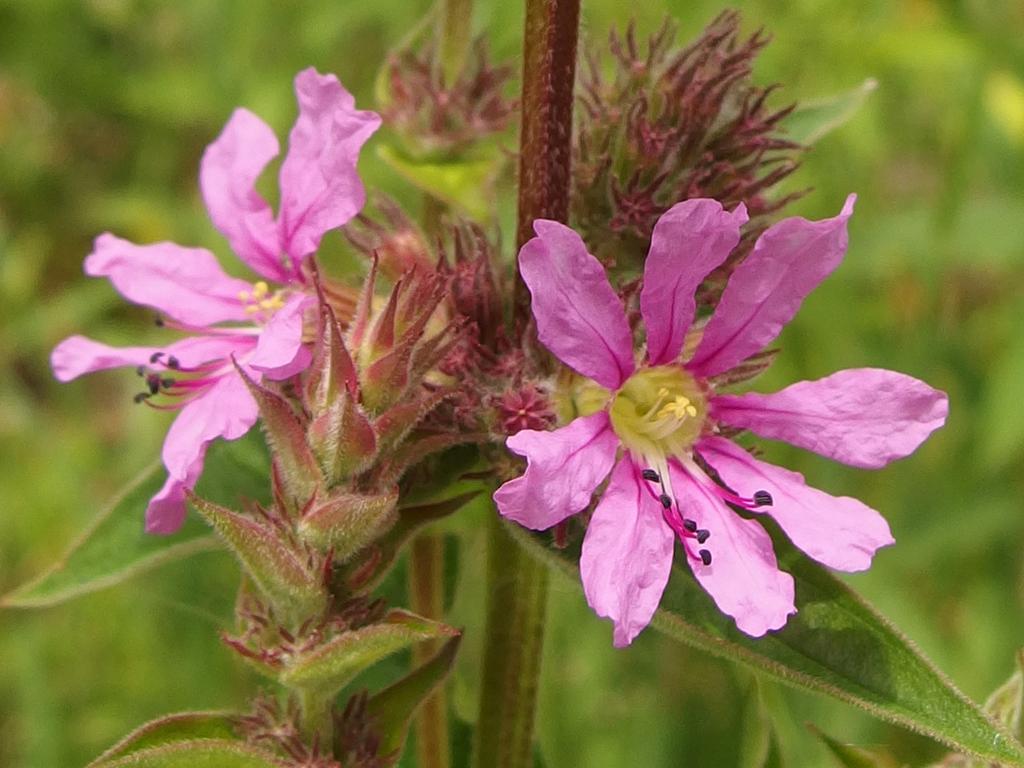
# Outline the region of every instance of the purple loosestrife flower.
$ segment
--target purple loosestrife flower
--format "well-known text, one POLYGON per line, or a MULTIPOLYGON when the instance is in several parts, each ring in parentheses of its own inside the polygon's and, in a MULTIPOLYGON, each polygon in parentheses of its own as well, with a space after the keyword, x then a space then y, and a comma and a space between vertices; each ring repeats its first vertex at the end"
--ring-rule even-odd
POLYGON ((123 297, 161 312, 162 324, 190 335, 167 346, 114 348, 81 336, 72 336, 55 347, 50 360, 57 379, 65 382, 89 372, 120 366, 135 366, 149 389, 135 398, 156 408, 180 411, 166 436, 161 457, 169 475, 163 488, 151 499, 146 512, 147 532, 174 533, 185 519, 184 491, 193 487, 201 473, 207 445, 218 437, 230 440, 243 436, 257 420, 257 407, 232 361, 254 379, 282 380, 304 370, 312 356, 304 340, 304 311, 316 302, 303 261, 317 249, 324 233, 345 224, 362 208, 366 194, 355 169, 360 149, 381 123, 376 113, 355 110, 354 100, 333 75, 321 75, 313 67, 298 73, 294 83, 300 112, 290 134, 289 149, 280 169, 280 208, 277 218, 253 186, 263 169, 280 151, 274 132, 258 117, 245 109, 236 109, 220 136, 205 151, 200 166, 200 186, 213 223, 225 235, 238 257, 263 278, 254 283, 226 275, 211 252, 167 242, 138 246, 108 233, 99 236, 84 264, 87 275, 108 277, 123 297))
POLYGON ((735 513, 729 505, 773 517, 797 547, 826 566, 845 571, 866 570, 876 550, 894 541, 881 514, 850 497, 834 497, 806 485, 803 476, 755 458, 723 435, 743 428, 765 438, 779 439, 853 466, 875 469, 913 452, 946 419, 946 395, 904 374, 872 368, 845 370, 819 380, 798 383, 772 394, 720 395, 715 389, 729 371, 763 349, 795 314, 803 300, 840 263, 847 245, 846 225, 856 199, 851 195, 838 217, 815 222, 796 217, 780 221, 762 234, 748 258, 736 269, 717 308, 694 344, 685 343, 695 316, 694 294, 704 277, 722 263, 738 243, 747 214, 742 204, 730 213, 712 199, 694 199, 675 205, 656 222, 646 263, 640 306, 647 335, 645 360, 634 360, 632 329, 601 265, 574 231, 554 221, 535 221, 536 235, 520 250, 520 271, 529 288, 541 343, 584 378, 573 395, 574 421, 555 431, 522 430, 508 439, 508 447, 529 461, 525 473, 499 487, 494 497, 501 514, 531 529, 545 529, 588 507, 593 493, 610 473, 610 480, 590 520, 582 548, 581 575, 589 605, 614 623, 615 646, 627 646, 650 621, 666 585, 677 539, 697 580, 743 632, 756 637, 783 626, 795 609, 793 579, 778 569, 770 537, 757 521, 735 513))

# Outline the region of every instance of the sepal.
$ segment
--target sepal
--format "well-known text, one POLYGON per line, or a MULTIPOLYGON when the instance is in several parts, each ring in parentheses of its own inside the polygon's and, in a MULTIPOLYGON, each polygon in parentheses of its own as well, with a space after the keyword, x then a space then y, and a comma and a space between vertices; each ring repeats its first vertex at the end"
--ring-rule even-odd
POLYGON ((304 553, 287 540, 280 530, 268 526, 221 506, 205 500, 189 492, 187 496, 195 508, 217 532, 238 558, 255 585, 282 617, 301 619, 319 613, 325 606, 327 597, 322 578, 304 553))
POLYGON ((344 491, 334 492, 321 502, 314 502, 298 522, 297 532, 304 541, 325 551, 331 550, 336 561, 345 561, 365 546, 385 533, 397 520, 396 506, 398 501, 397 487, 379 494, 362 494, 344 491))

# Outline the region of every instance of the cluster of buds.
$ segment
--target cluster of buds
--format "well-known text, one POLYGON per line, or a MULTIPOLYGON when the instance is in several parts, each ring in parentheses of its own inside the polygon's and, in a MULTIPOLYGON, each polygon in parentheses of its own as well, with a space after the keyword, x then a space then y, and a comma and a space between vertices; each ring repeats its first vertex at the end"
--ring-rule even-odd
POLYGON ((574 193, 571 210, 575 226, 596 255, 623 277, 637 276, 647 252, 654 223, 676 201, 700 197, 714 198, 730 209, 744 202, 751 220, 741 246, 710 280, 711 286, 722 284, 764 227, 763 218, 789 202, 794 196, 770 197, 769 190, 796 169, 800 146, 782 136, 780 125, 793 106, 773 110, 766 103, 774 87, 758 87, 749 82, 753 60, 769 40, 760 31, 745 39, 739 36, 739 14, 731 11, 720 14, 693 43, 680 50, 673 48, 674 28, 668 21, 642 51, 631 25, 623 36, 612 33, 610 46, 615 66, 614 78, 603 77, 597 54, 589 52, 581 79, 581 105, 574 145, 574 193))
POLYGON ((434 42, 426 42, 421 50, 405 49, 391 56, 385 70, 385 76, 388 87, 387 101, 381 111, 386 123, 399 134, 408 139, 407 150, 420 157, 447 157, 457 155, 489 136, 501 133, 508 127, 518 104, 504 94, 512 75, 512 67, 496 66, 490 62, 485 41, 478 39, 473 45, 468 61, 451 83, 445 82, 438 49, 434 42))

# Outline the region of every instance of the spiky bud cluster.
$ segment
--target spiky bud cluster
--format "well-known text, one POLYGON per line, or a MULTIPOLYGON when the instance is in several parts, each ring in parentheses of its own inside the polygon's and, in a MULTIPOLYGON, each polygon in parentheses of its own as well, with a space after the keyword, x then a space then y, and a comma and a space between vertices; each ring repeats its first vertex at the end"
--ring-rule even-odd
POLYGON ((382 111, 385 123, 405 139, 407 150, 420 157, 443 157, 459 154, 487 137, 505 131, 516 111, 516 101, 504 95, 512 74, 510 66, 495 66, 490 63, 485 41, 479 38, 473 45, 468 61, 452 83, 445 83, 436 44, 432 41, 425 42, 420 50, 405 49, 392 55, 386 67, 387 99, 382 111))
MULTIPOLYGON (((744 201, 751 217, 750 234, 764 226, 758 221, 790 201, 792 197, 771 198, 770 189, 796 169, 800 146, 786 139, 779 125, 794 107, 773 109, 766 104, 775 87, 758 87, 750 81, 752 62, 770 38, 759 31, 744 39, 739 34, 739 14, 728 10, 717 17, 693 43, 679 50, 673 47, 675 28, 669 21, 641 48, 632 25, 621 36, 613 32, 610 41, 615 76, 604 77, 597 54, 589 50, 580 81, 581 103, 574 146, 574 187, 572 215, 575 226, 598 257, 624 277, 637 274, 648 247, 654 223, 674 202, 696 197, 714 197, 729 209, 744 201)), ((723 279, 748 249, 741 245, 718 277, 723 279)))

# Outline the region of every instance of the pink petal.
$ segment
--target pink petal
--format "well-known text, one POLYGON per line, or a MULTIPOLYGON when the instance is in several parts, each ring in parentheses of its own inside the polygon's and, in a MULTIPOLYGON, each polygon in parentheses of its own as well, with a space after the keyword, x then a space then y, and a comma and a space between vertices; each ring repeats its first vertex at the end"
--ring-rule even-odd
POLYGON ((580 563, 582 581, 588 602, 596 614, 614 621, 614 646, 625 647, 648 625, 659 603, 670 574, 674 544, 674 533, 663 519, 661 505, 646 486, 630 457, 625 455, 618 463, 608 486, 589 523, 583 545, 580 563))
POLYGON ((152 498, 148 504, 145 515, 145 531, 150 534, 167 535, 177 532, 185 520, 187 511, 185 491, 194 487, 202 468, 202 458, 196 462, 196 471, 182 481, 169 475, 163 487, 152 498))
POLYGON ((786 219, 772 226, 761 235, 749 256, 735 270, 709 323, 689 367, 700 376, 710 376, 727 370, 769 344, 796 313, 805 297, 840 264, 847 246, 847 221, 851 217, 856 196, 851 193, 838 217, 813 222, 797 217, 786 219))
POLYGON ((710 531, 711 535, 704 546, 712 553, 712 563, 706 567, 692 552, 687 558, 695 577, 713 599, 722 612, 734 618, 739 629, 750 636, 758 637, 784 626, 789 615, 795 613, 793 579, 789 574, 779 570, 770 537, 757 522, 742 518, 727 508, 717 495, 703 484, 712 482, 706 478, 697 480, 676 464, 671 464, 670 469, 676 497, 686 517, 694 519, 700 528, 710 531))
POLYGON ((259 117, 245 109, 236 109, 218 138, 205 150, 200 167, 200 187, 212 221, 216 227, 228 240, 237 255, 258 273, 276 282, 287 283, 289 273, 282 264, 278 229, 269 205, 255 189, 256 181, 270 160, 277 156, 280 147, 273 131, 259 117))
POLYGON ((844 571, 860 571, 868 568, 876 551, 880 548, 894 543, 888 524, 879 513, 855 499, 847 497, 835 497, 806 485, 803 475, 755 459, 747 452, 724 438, 715 437, 702 440, 698 447, 702 455, 728 485, 741 496, 749 497, 759 490, 767 490, 773 498, 773 505, 757 511, 769 514, 776 520, 796 546, 814 559, 829 567, 844 571))
POLYGON ((674 361, 682 349, 685 335, 693 320, 695 312, 695 291, 705 276, 722 263, 739 242, 740 228, 748 219, 745 206, 741 204, 731 213, 726 212, 718 201, 707 199, 693 199, 674 205, 656 222, 644 271, 644 281, 640 302, 647 333, 648 359, 653 366, 674 361))
POLYGON ((152 356, 157 353, 164 353, 160 363, 164 363, 172 356, 178 359, 181 366, 187 368, 217 360, 227 360, 231 354, 242 354, 251 349, 254 342, 251 337, 235 336, 203 336, 189 337, 163 347, 114 347, 77 335, 64 340, 51 352, 51 366, 57 379, 65 382, 87 373, 118 367, 144 365, 155 368, 157 364, 150 363, 152 356))
POLYGON ((607 414, 602 411, 589 416, 577 418, 564 427, 553 431, 522 430, 506 440, 508 448, 529 461, 524 475, 504 483, 494 494, 494 499, 502 515, 526 527, 537 530, 547 529, 585 508, 590 502, 593 492, 609 473, 614 462, 619 441, 610 428, 607 414))
POLYGON ((247 319, 239 297, 239 292, 251 290, 252 286, 246 281, 230 277, 223 271, 213 254, 203 248, 189 248, 166 242, 140 246, 107 233, 96 238, 93 251, 86 259, 84 265, 87 275, 107 277, 120 293, 134 303, 151 307, 176 320, 196 326, 206 326, 223 321, 247 319))
POLYGON ((209 443, 216 438, 234 440, 248 432, 258 417, 257 406, 241 378, 233 372, 223 376, 201 395, 184 406, 171 426, 165 439, 162 452, 163 462, 172 478, 183 481, 200 473, 203 459, 209 443))
POLYGON ((283 248, 296 262, 316 250, 324 233, 345 224, 361 209, 365 201, 365 191, 356 171, 356 165, 361 147, 380 126, 381 120, 377 113, 356 110, 353 97, 333 75, 321 75, 312 67, 297 74, 295 88, 300 113, 289 136, 289 151, 280 172, 281 206, 279 220, 283 248))
POLYGON ((615 389, 634 372, 632 335, 620 301, 608 281, 603 268, 596 258, 589 254, 581 238, 571 229, 555 221, 538 220, 533 223, 537 236, 526 243, 519 252, 519 270, 532 295, 532 307, 541 342, 564 363, 583 375, 610 389, 615 389))
POLYGON ((878 468, 914 452, 930 434, 944 424, 949 409, 946 394, 910 376, 882 369, 863 368, 840 371, 820 380, 799 382, 773 394, 750 393, 738 396, 719 396, 712 400, 713 416, 732 426, 745 428, 764 438, 778 439, 850 465, 865 468, 878 468))
POLYGON ((264 327, 261 333, 254 354, 247 361, 248 365, 275 380, 281 380, 304 370, 311 360, 311 352, 303 343, 304 313, 306 308, 315 304, 315 299, 305 294, 295 294, 289 298, 264 327))

